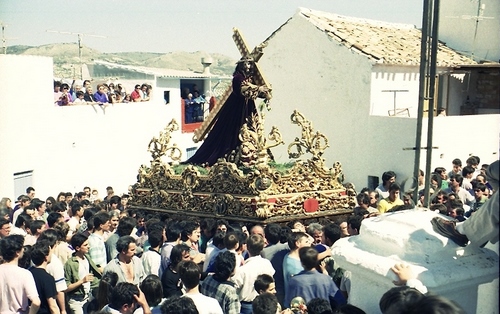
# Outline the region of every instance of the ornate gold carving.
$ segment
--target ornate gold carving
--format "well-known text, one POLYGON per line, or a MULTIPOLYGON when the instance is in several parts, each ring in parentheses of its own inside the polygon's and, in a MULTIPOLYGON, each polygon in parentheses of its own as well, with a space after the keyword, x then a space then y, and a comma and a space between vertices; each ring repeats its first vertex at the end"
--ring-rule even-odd
POLYGON ((284 143, 281 134, 276 127, 272 127, 271 132, 266 136, 264 130, 264 115, 254 115, 242 128, 240 133, 241 147, 234 154, 234 162, 221 159, 211 167, 206 175, 200 174, 196 167, 189 165, 177 176, 169 164, 164 163, 161 159, 169 149, 176 149, 175 145, 170 146, 170 134, 177 129, 175 121, 171 122, 160 134, 159 139, 153 139, 148 147, 153 157, 150 168, 143 165, 139 169, 138 179, 133 189, 135 195, 133 205, 142 208, 160 209, 196 215, 223 216, 233 218, 273 221, 283 221, 300 218, 324 216, 348 212, 356 205, 356 193, 351 186, 348 191, 342 184, 344 177, 340 162, 335 162, 332 168, 325 167, 322 156, 328 145, 328 140, 323 134, 314 131, 311 123, 301 113, 294 111, 291 121, 301 127, 301 138, 297 138, 288 146, 289 152, 294 146, 298 155, 290 154, 298 158, 305 151, 313 154, 309 160, 299 160, 285 173, 280 173, 270 165, 268 149, 284 143), (311 201, 315 204, 314 208, 307 208, 306 203, 311 201))
POLYGON ((182 152, 175 143, 171 147, 169 145, 171 138, 171 133, 180 129, 175 119, 172 119, 170 123, 160 132, 159 138, 153 137, 148 146, 148 150, 151 154, 153 161, 158 161, 169 152, 169 157, 174 161, 180 161, 182 156, 182 152))
POLYGON ((328 140, 325 135, 317 131, 315 134, 312 127, 312 122, 306 119, 301 113, 296 110, 295 109, 290 119, 291 119, 292 123, 297 124, 302 128, 301 138, 295 138, 295 141, 288 145, 288 149, 289 157, 297 159, 304 154, 302 151, 302 146, 305 150, 313 155, 313 160, 321 159, 325 149, 329 147, 328 140), (296 152, 292 152, 292 147, 295 147, 296 152))

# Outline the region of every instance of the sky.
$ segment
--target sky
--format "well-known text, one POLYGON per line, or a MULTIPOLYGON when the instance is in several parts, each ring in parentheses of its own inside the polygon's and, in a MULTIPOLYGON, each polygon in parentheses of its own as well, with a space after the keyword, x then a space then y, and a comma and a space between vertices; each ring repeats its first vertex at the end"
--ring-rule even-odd
POLYGON ((0 20, 5 26, 5 35, 7 46, 18 45, 35 46, 54 43, 77 43, 78 33, 82 33, 82 40, 84 45, 102 52, 129 52, 136 51, 166 53, 176 51, 205 51, 209 53, 221 53, 237 59, 239 55, 231 37, 233 27, 239 28, 248 44, 252 47, 262 42, 293 15, 301 7, 350 16, 392 22, 412 24, 420 28, 422 16, 422 1, 414 0, 255 0, 248 1, 238 0, 152 0, 145 1, 117 0, 83 0, 79 1, 57 0, 0 0, 0 20), (48 32, 46 30, 75 33, 67 34, 48 32), (105 38, 92 36, 105 36, 105 38))

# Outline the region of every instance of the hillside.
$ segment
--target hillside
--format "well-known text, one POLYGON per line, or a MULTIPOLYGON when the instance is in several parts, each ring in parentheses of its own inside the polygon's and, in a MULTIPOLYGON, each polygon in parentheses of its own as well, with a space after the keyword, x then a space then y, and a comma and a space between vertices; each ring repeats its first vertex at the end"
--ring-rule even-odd
MULTIPOLYGON (((111 53, 105 53, 83 46, 82 51, 82 63, 90 63, 94 60, 101 60, 124 65, 141 66, 182 70, 202 71, 201 58, 209 56, 209 54, 202 51, 192 52, 184 52, 180 51, 165 53, 133 52, 111 53)), ((11 46, 8 50, 8 54, 35 55, 53 57, 54 63, 54 77, 63 78, 72 78, 78 75, 79 64, 78 49, 77 44, 71 43, 62 43, 58 44, 52 44, 33 47, 27 46, 11 46)), ((221 75, 231 75, 234 70, 236 60, 221 54, 210 54, 213 60, 211 68, 211 73, 221 75)))

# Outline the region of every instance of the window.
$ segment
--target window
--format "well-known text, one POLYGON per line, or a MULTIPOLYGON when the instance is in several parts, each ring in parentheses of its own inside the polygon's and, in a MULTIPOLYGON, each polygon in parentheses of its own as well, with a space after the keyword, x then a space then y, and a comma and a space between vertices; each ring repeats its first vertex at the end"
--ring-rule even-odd
POLYGON ((33 170, 27 170, 29 171, 18 172, 13 174, 14 178, 14 192, 16 196, 16 197, 23 194, 26 194, 26 188, 32 186, 33 186, 33 182, 32 178, 33 174, 33 170))

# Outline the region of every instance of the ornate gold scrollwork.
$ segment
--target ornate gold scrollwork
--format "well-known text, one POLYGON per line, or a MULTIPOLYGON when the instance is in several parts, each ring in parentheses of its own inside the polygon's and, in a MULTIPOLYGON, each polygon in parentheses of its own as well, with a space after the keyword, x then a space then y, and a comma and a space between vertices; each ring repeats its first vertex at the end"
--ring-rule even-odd
POLYGON ((290 118, 293 124, 299 125, 302 129, 301 134, 301 138, 295 138, 294 142, 288 145, 288 150, 289 158, 297 159, 304 154, 301 148, 305 148, 305 150, 313 155, 313 159, 320 159, 324 152, 329 146, 327 137, 323 134, 318 131, 316 132, 313 131, 312 122, 306 119, 301 113, 296 110, 295 109, 290 118), (292 152, 293 147, 295 146, 296 152, 292 152))
POLYGON ((182 157, 182 151, 178 148, 176 144, 169 146, 171 138, 171 133, 180 129, 175 119, 172 119, 170 123, 160 132, 159 138, 153 137, 148 146, 148 150, 151 154, 153 161, 158 161, 169 152, 168 156, 169 156, 172 161, 180 161, 182 157))

